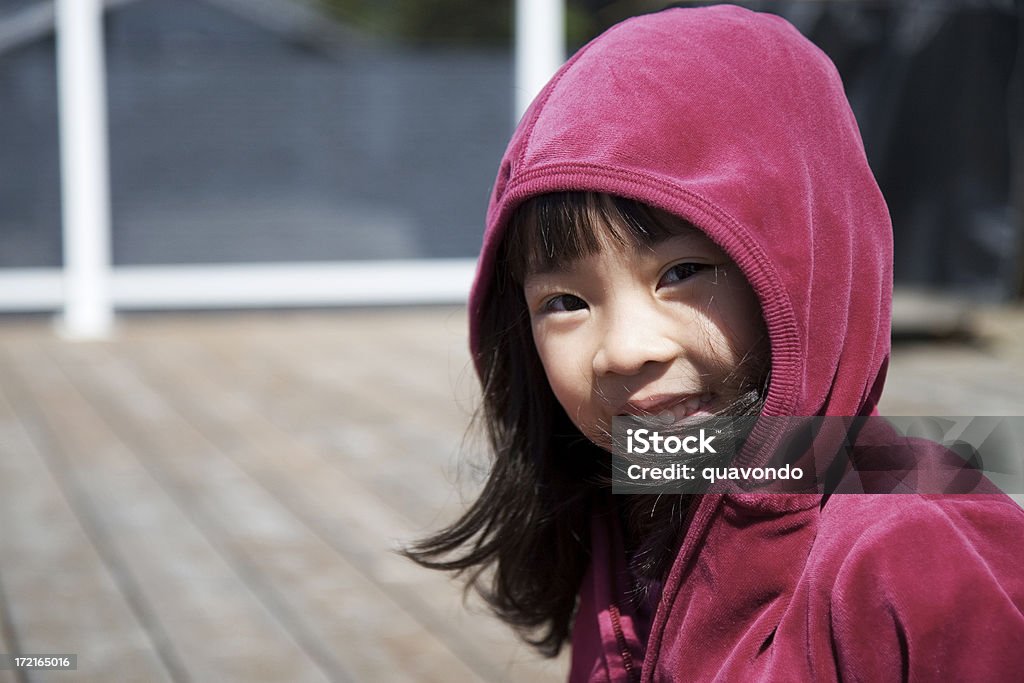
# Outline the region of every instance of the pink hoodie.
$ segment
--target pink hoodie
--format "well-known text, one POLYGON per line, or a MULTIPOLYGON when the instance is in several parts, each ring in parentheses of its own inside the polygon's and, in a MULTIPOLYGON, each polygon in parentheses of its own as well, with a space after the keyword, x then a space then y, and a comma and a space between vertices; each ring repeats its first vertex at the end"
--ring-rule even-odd
MULTIPOLYGON (((871 415, 881 392, 889 355, 892 243, 888 211, 870 169, 838 75, 829 59, 782 19, 731 6, 673 10, 626 20, 581 49, 554 77, 523 117, 503 157, 489 208, 485 238, 470 303, 471 345, 476 351, 480 311, 491 284, 496 250, 512 210, 528 197, 553 191, 588 190, 626 196, 669 211, 698 226, 736 261, 758 295, 771 342, 772 374, 764 415, 871 415)), ((702 496, 663 590, 647 643, 637 636, 636 617, 625 597, 626 563, 617 527, 595 517, 592 566, 584 579, 572 639, 572 681, 698 680, 1021 680, 1024 660, 1024 512, 1006 496, 832 495, 722 494, 702 496)))

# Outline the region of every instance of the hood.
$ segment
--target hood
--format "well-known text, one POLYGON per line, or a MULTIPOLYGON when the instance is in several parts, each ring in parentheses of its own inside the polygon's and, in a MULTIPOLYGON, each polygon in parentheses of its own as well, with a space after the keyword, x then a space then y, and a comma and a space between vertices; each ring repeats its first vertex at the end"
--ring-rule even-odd
POLYGON ((771 345, 771 377, 764 415, 864 415, 873 411, 882 387, 889 354, 893 237, 887 208, 866 160, 860 135, 836 69, 828 58, 782 18, 730 6, 667 10, 624 21, 579 50, 554 76, 522 118, 503 157, 488 208, 486 232, 469 303, 471 351, 478 358, 480 320, 492 287, 495 255, 513 209, 529 197, 556 191, 597 191, 635 199, 677 215, 701 229, 738 264, 759 298, 771 345))

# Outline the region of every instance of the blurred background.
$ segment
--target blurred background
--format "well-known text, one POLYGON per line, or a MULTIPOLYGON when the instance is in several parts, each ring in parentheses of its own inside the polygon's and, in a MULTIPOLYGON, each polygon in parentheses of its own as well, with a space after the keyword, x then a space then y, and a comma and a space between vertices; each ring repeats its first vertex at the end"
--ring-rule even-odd
MULTIPOLYGON (((458 584, 412 565, 392 550, 455 517, 479 486, 487 460, 478 438, 465 435, 478 395, 466 348, 465 301, 496 165, 523 105, 559 61, 616 21, 668 5, 644 0, 70 0, 0 0, 0 652, 79 655, 77 672, 0 671, 0 680, 290 680, 386 681, 562 680, 567 660, 540 661, 472 600, 463 606, 458 584), (102 40, 89 58, 90 15, 102 40)), ((894 355, 881 412, 908 415, 1024 415, 1024 3, 1019 0, 796 0, 739 4, 784 15, 828 53, 840 69, 895 225, 894 355)))

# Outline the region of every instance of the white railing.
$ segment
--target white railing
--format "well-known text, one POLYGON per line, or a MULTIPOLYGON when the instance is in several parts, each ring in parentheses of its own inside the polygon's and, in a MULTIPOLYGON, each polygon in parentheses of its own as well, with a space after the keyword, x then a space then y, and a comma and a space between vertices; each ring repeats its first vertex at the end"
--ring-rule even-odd
POLYGON ((516 0, 515 45, 515 120, 519 120, 534 98, 565 60, 565 13, 564 0, 516 0))
POLYGON ((103 8, 99 0, 58 0, 56 6, 57 62, 61 167, 62 221, 64 245, 64 295, 62 328, 68 336, 87 338, 101 337, 109 334, 113 319, 113 310, 109 292, 110 256, 110 212, 105 75, 102 24, 103 8))
MULTIPOLYGON (((111 266, 108 148, 102 21, 103 6, 114 7, 123 3, 109 0, 57 0, 53 17, 57 34, 62 186, 63 268, 0 269, 0 311, 60 311, 60 331, 72 338, 100 338, 111 332, 114 310, 357 305, 464 302, 467 297, 475 264, 474 259, 431 259, 407 261, 139 266, 111 266)), ((565 0, 516 0, 515 81, 516 119, 564 60, 565 0)), ((28 16, 37 33, 45 12, 28 16)))
MULTIPOLYGON (((112 269, 109 278, 110 304, 118 310, 197 309, 265 307, 455 303, 465 302, 475 268, 475 259, 418 259, 414 260, 383 260, 339 262, 141 266, 119 266, 112 269)), ((35 311, 60 310, 65 304, 62 270, 58 268, 0 269, 0 311, 35 311)))

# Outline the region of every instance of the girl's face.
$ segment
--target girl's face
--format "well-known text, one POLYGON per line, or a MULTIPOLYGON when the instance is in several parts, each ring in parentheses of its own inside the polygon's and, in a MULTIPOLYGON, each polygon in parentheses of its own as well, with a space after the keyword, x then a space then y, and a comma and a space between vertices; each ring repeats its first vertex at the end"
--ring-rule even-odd
POLYGON ((577 428, 596 445, 611 450, 611 418, 622 415, 656 415, 666 426, 687 417, 720 412, 750 386, 751 372, 760 373, 767 343, 758 300, 742 274, 723 251, 697 230, 689 229, 650 245, 631 246, 605 238, 599 251, 547 272, 527 272, 523 282, 535 344, 553 392, 577 428))

